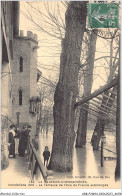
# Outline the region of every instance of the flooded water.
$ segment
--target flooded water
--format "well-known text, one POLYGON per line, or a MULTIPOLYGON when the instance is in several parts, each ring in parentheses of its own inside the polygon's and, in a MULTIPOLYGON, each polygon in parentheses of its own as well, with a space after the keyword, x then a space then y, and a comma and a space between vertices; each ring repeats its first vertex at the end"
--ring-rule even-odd
MULTIPOLYGON (((116 188, 120 189, 120 182, 115 182, 114 175, 115 177, 116 159, 107 160, 109 159, 103 160, 103 167, 101 167, 101 147, 98 151, 94 151, 90 143, 93 130, 89 130, 87 133, 87 140, 86 145, 82 148, 75 148, 75 142, 73 149, 73 170, 69 172, 57 172, 53 171, 53 175, 47 178, 48 182, 45 184, 41 174, 37 172, 37 176, 35 176, 34 181, 36 189, 38 185, 41 188, 40 184, 47 188, 56 188, 61 186, 63 188, 74 188, 75 184, 75 188, 88 189, 86 188, 102 189, 107 188, 111 189, 116 188)), ((29 183, 31 180, 31 172, 27 170, 29 166, 27 161, 27 157, 21 157, 18 155, 16 159, 9 159, 9 167, 1 172, 2 180, 3 178, 7 179, 2 182, 5 188, 8 184, 15 183, 29 183)), ((45 146, 48 146, 51 153, 52 148, 53 136, 53 131, 50 127, 48 134, 44 133, 39 133, 39 150, 38 152, 42 161, 43 161, 43 153, 45 146)), ((104 157, 116 157, 116 148, 115 135, 110 132, 105 132, 106 138, 106 142, 104 145, 104 149, 103 151, 104 157)))
MULTIPOLYGON (((91 176, 91 177, 96 176, 109 176, 114 182, 114 175, 116 164, 116 160, 109 160, 104 161, 104 167, 101 167, 101 151, 93 151, 92 147, 90 143, 92 134, 93 131, 88 131, 87 136, 87 141, 86 146, 85 146, 82 148, 75 148, 75 144, 74 143, 73 160, 73 170, 70 172, 54 172, 53 179, 63 179, 69 177, 67 178, 72 178, 72 176, 76 176, 74 177, 78 178, 82 176, 86 177, 91 176)), ((46 135, 46 133, 40 133, 39 136, 40 151, 39 149, 41 159, 43 160, 43 154, 44 148, 47 144, 51 153, 52 148, 53 137, 53 133, 52 131, 48 131, 50 132, 46 135)), ((115 136, 111 133, 106 132, 106 143, 104 146, 104 148, 109 150, 111 151, 104 150, 104 156, 106 156, 117 157, 115 156, 117 155, 112 152, 116 152, 115 141, 115 136)))
MULTIPOLYGON (((86 145, 82 148, 75 148, 75 144, 74 143, 73 154, 73 170, 69 172, 57 172, 53 171, 53 175, 48 177, 48 182, 45 186, 51 189, 54 184, 53 188, 58 188, 56 187, 60 184, 64 188, 69 188, 74 187, 74 185, 78 188, 83 188, 81 189, 90 188, 101 188, 99 189, 105 188, 105 184, 109 189, 112 188, 120 188, 120 182, 115 182, 114 177, 115 170, 116 164, 116 160, 108 160, 104 161, 103 166, 102 168, 101 165, 101 152, 100 148, 98 151, 93 151, 92 147, 90 143, 92 134, 93 131, 88 131, 87 136, 87 141, 86 145), (51 186, 50 184, 51 181, 51 186)), ((21 157, 17 156, 17 159, 10 159, 9 162, 9 167, 1 173, 2 177, 6 177, 4 182, 5 188, 10 183, 25 183, 30 181, 30 174, 28 171, 28 164, 26 158, 27 157, 21 157)), ((44 133, 40 133, 39 136, 39 151, 40 157, 43 161, 43 152, 46 145, 49 146, 50 153, 52 149, 53 136, 53 132, 51 129, 48 134, 44 133)), ((116 152, 115 143, 115 136, 111 133, 106 132, 106 143, 104 146, 104 156, 110 156, 117 157, 115 156, 117 155, 112 152, 116 152)), ((44 182, 42 177, 41 174, 39 180, 35 178, 34 181, 36 185, 34 186, 38 186, 40 181, 44 182)), ((38 172, 37 175, 38 177, 38 172)))

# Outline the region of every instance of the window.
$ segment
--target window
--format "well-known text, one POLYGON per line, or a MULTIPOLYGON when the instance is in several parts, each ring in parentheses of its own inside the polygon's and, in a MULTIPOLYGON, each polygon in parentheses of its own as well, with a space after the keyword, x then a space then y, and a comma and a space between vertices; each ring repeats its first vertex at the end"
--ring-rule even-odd
POLYGON ((23 72, 23 59, 24 58, 20 57, 20 72, 23 72))
POLYGON ((22 90, 20 88, 19 93, 19 105, 22 105, 22 90))

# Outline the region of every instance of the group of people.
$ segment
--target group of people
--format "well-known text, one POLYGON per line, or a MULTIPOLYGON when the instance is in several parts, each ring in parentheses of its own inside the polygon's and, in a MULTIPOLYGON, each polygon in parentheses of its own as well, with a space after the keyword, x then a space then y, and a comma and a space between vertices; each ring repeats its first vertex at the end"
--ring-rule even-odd
MULTIPOLYGON (((28 140, 30 137, 29 133, 30 133, 31 129, 30 131, 31 126, 30 125, 26 126, 23 127, 21 131, 20 131, 18 127, 15 127, 15 125, 11 125, 10 127, 9 136, 9 157, 16 157, 17 153, 18 154, 23 157, 26 156, 25 153, 27 149, 28 140)), ((48 166, 48 162, 50 157, 50 152, 48 146, 45 146, 45 148, 43 154, 44 161, 44 165, 48 166)), ((38 135, 35 135, 35 138, 33 139, 32 140, 33 145, 37 151, 39 148, 38 139, 38 135)))
POLYGON ((20 131, 18 127, 15 127, 15 125, 11 125, 10 127, 9 136, 9 156, 12 157, 10 156, 16 157, 17 153, 18 154, 21 156, 25 156, 25 152, 27 149, 27 143, 30 136, 29 135, 31 126, 30 125, 26 126, 23 126, 22 130, 20 131))

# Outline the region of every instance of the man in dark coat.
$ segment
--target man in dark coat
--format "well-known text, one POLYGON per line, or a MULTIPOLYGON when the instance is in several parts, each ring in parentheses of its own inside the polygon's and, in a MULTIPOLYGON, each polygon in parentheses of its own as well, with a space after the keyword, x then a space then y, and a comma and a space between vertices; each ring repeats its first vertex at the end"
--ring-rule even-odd
POLYGON ((9 137, 9 145, 10 143, 9 150, 9 156, 13 155, 14 158, 15 156, 15 143, 14 139, 15 133, 15 126, 13 125, 10 126, 9 137))
POLYGON ((45 146, 45 149, 43 153, 44 161, 44 166, 46 161, 46 166, 48 166, 48 162, 50 155, 50 151, 48 150, 48 146, 45 146))
POLYGON ((31 129, 30 131, 31 127, 30 125, 29 125, 25 127, 25 150, 27 150, 28 141, 30 137, 30 135, 31 129))
POLYGON ((19 155, 24 157, 25 155, 25 151, 27 146, 26 142, 27 144, 27 136, 25 131, 25 127, 23 127, 23 128, 20 135, 19 144, 19 155))

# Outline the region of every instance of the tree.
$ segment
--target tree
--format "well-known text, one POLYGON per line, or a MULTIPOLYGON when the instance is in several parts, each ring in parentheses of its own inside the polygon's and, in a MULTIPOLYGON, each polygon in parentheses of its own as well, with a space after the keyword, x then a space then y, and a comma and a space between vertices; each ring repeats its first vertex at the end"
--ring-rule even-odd
POLYGON ((23 12, 22 13, 27 19, 31 21, 36 30, 46 34, 54 38, 61 40, 64 36, 65 30, 64 15, 63 13, 62 15, 62 9, 64 14, 67 7, 67 5, 66 3, 56 2, 51 2, 51 4, 48 2, 26 2, 25 4, 26 12, 21 11, 23 12))
POLYGON ((99 118, 98 116, 97 121, 94 131, 95 134, 96 131, 97 135, 97 139, 93 136, 95 135, 93 134, 91 142, 93 143, 94 150, 98 150, 99 149, 99 145, 100 139, 102 135, 104 132, 105 126, 107 123, 106 119, 105 120, 105 116, 107 118, 108 117, 112 106, 116 96, 115 95, 116 91, 116 87, 115 85, 112 89, 111 93, 110 90, 104 92, 102 101, 101 106, 99 110, 99 118), (103 119, 102 117, 103 115, 103 119))
POLYGON ((78 92, 78 75, 80 67, 80 63, 81 49, 83 37, 86 26, 87 3, 88 2, 69 2, 65 17, 66 23, 66 30, 65 37, 62 41, 62 51, 60 59, 60 74, 59 79, 54 96, 54 106, 53 110, 54 120, 54 128, 53 141, 52 152, 50 162, 50 168, 57 171, 70 171, 73 167, 72 163, 73 147, 75 135, 74 128, 74 119, 75 113, 74 106, 78 92))
POLYGON ((37 2, 33 1, 35 2, 24 2, 20 5, 24 5, 24 9, 22 9, 22 15, 24 15, 30 22, 31 20, 31 30, 38 32, 38 40, 39 44, 38 55, 38 69, 41 70, 42 74, 40 82, 38 82, 38 88, 40 88, 39 92, 41 93, 41 109, 40 116, 38 116, 38 120, 37 124, 38 132, 40 127, 45 127, 45 123, 46 125, 48 120, 47 110, 48 112, 52 111, 53 105, 53 98, 55 90, 56 85, 59 77, 59 66, 61 47, 61 41, 64 36, 65 28, 65 21, 64 19, 65 11, 67 7, 67 3, 65 2, 52 2, 50 3, 41 1, 37 2))
POLYGON ((38 82, 38 90, 41 102, 41 105, 40 103, 38 110, 39 108, 39 113, 37 117, 37 132, 38 134, 41 128, 41 130, 44 129, 46 126, 46 134, 48 131, 48 127, 49 119, 51 116, 53 103, 53 99, 56 86, 56 83, 53 81, 44 77, 42 76, 44 75, 42 75, 38 82))
POLYGON ((119 69, 118 74, 119 78, 118 76, 117 91, 117 104, 116 119, 116 143, 117 159, 115 173, 115 180, 119 180, 120 178, 120 66, 119 64, 119 69))
MULTIPOLYGON (((86 60, 87 64, 85 69, 85 73, 86 73, 84 77, 84 95, 85 97, 91 94, 91 90, 93 82, 93 76, 94 64, 94 60, 96 48, 97 33, 97 29, 95 34, 92 30, 89 36, 89 40, 88 47, 87 56, 86 60)), ((76 147, 82 147, 86 142, 87 125, 88 118, 88 114, 89 104, 84 104, 83 107, 81 107, 80 111, 80 115, 79 120, 77 134, 76 143, 76 147), (83 108, 84 106, 85 108, 84 110, 83 108)))
MULTIPOLYGON (((112 106, 113 102, 115 99, 114 91, 116 91, 116 87, 115 87, 112 89, 113 93, 112 92, 110 93, 109 90, 104 92, 103 97, 101 104, 100 111, 99 109, 99 114, 100 116, 98 116, 97 122, 93 133, 91 141, 93 143, 95 151, 96 150, 98 150, 100 140, 101 136, 104 132, 105 124, 106 126, 106 121, 105 119, 100 117, 101 116, 104 116, 108 114, 109 114, 110 110, 110 109, 112 106), (94 137, 94 133, 97 132, 97 139, 96 141, 96 137, 94 137), (107 112, 107 114, 104 114, 103 110, 105 109, 107 112), (106 109, 106 106, 109 106, 109 109, 106 109), (113 101, 111 101, 111 98, 113 98, 113 101), (109 97, 110 94, 110 98, 109 97)), ((107 82, 108 84, 111 81, 114 76, 116 71, 119 64, 119 59, 117 58, 119 54, 119 46, 116 46, 119 44, 114 43, 115 47, 115 51, 113 54, 114 46, 113 48, 113 42, 116 41, 115 38, 112 38, 110 41, 110 53, 109 70, 110 70, 107 82)), ((115 32, 116 34, 116 31, 115 32)))

